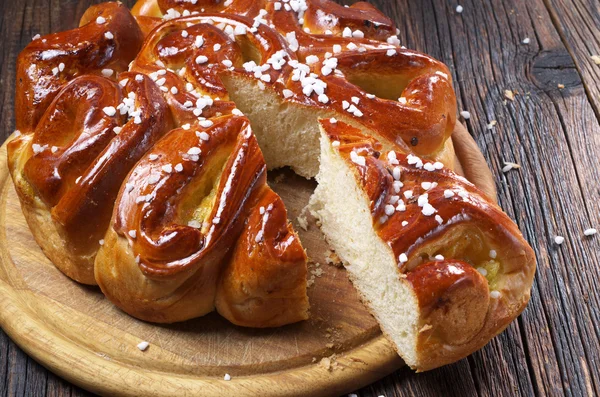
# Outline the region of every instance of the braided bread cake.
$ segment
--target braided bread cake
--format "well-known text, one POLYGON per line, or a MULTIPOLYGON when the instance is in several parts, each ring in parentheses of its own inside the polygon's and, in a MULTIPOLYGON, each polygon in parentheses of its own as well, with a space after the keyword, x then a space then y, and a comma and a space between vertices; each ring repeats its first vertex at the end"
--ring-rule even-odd
POLYGON ((457 165, 451 138, 458 110, 448 67, 426 55, 400 47, 392 21, 366 2, 344 7, 327 0, 139 0, 131 12, 120 3, 104 3, 87 9, 77 29, 35 38, 19 56, 17 68, 16 122, 18 132, 8 146, 9 168, 29 226, 42 250, 63 273, 82 284, 98 284, 107 298, 132 316, 152 322, 170 323, 201 316, 215 309, 232 323, 252 327, 273 327, 304 320, 309 316, 306 290, 307 256, 289 221, 283 201, 266 183, 267 168, 290 167, 298 174, 319 181, 310 206, 331 246, 341 258, 364 301, 408 365, 423 371, 466 357, 504 329, 527 306, 535 268, 535 256, 513 222, 481 191, 453 171, 457 165))

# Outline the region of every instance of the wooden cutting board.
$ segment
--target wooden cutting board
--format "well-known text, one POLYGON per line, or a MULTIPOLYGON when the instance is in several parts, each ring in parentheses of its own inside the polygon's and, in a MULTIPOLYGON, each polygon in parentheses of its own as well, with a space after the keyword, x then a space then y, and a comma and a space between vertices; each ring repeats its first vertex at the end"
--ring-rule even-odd
MULTIPOLYGON (((308 321, 275 329, 255 330, 234 326, 214 313, 201 318, 173 325, 156 325, 137 320, 122 312, 106 300, 98 288, 79 285, 60 273, 44 255, 35 242, 22 215, 18 199, 6 169, 6 144, 0 148, 0 326, 27 353, 50 370, 85 389, 104 395, 149 396, 318 396, 340 395, 362 387, 396 370, 403 364, 390 344, 381 334, 375 321, 362 304, 342 268, 327 263, 328 248, 321 233, 307 213, 308 226, 305 231, 296 220, 302 214, 316 184, 285 170, 270 172, 269 183, 282 197, 310 259, 308 293, 311 305, 311 317, 308 321), (144 353, 136 347, 140 341, 148 341, 151 345, 144 353), (228 382, 223 379, 225 374, 232 376, 228 382)), ((460 125, 454 137, 457 154, 466 170, 479 170, 477 174, 466 175, 495 197, 494 184, 484 159, 469 134, 460 125)))

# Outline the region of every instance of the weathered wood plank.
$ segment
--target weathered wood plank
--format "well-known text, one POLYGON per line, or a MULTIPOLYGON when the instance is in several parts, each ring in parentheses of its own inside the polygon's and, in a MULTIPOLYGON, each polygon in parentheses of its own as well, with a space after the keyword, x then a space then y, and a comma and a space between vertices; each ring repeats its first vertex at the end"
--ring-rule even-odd
POLYGON ((42 396, 46 393, 47 387, 47 381, 48 371, 43 367, 33 360, 32 358, 28 357, 26 365, 26 378, 24 394, 27 396, 42 396))
POLYGON ((69 397, 72 395, 77 396, 84 395, 88 395, 82 392, 80 394, 79 390, 72 394, 72 389, 75 387, 70 384, 62 379, 56 376, 50 372, 48 372, 47 388, 46 389, 45 396, 50 397, 69 397))
POLYGON ((575 63, 577 69, 583 80, 584 86, 597 115, 600 117, 600 79, 600 65, 596 64, 591 56, 600 56, 600 2, 591 0, 544 0, 554 23, 560 35, 575 63))
POLYGON ((0 396, 4 396, 7 395, 7 383, 9 366, 8 355, 8 347, 11 342, 7 335, 0 329, 0 396))
MULTIPOLYGON (((581 258, 592 264, 598 261, 598 240, 582 238, 582 231, 590 222, 585 210, 588 198, 581 187, 583 174, 577 161, 586 155, 572 145, 572 141, 585 142, 587 131, 577 126, 582 124, 596 132, 598 126, 574 69, 569 67, 572 63, 541 2, 526 2, 497 2, 493 8, 488 8, 488 3, 473 5, 473 18, 487 23, 468 25, 477 28, 461 40, 479 45, 479 56, 489 56, 483 49, 490 47, 489 69, 482 68, 475 51, 463 56, 457 54, 457 59, 472 60, 476 90, 464 90, 463 98, 471 92, 479 93, 474 102, 480 102, 488 119, 479 120, 479 131, 483 131, 481 145, 488 153, 493 166, 498 166, 503 156, 513 154, 513 159, 525 164, 523 170, 509 174, 500 188, 501 201, 511 216, 515 217, 538 253, 539 265, 536 290, 529 310, 525 312, 521 322, 528 341, 540 336, 538 327, 546 321, 552 338, 544 340, 541 351, 533 350, 530 342, 529 353, 532 361, 539 360, 536 366, 544 376, 553 375, 548 381, 536 377, 538 390, 556 386, 556 373, 562 374, 562 386, 567 394, 585 393, 592 378, 598 380, 598 374, 585 370, 596 361, 595 353, 585 357, 587 351, 598 352, 598 337, 587 333, 597 328, 594 311, 583 310, 574 296, 583 296, 588 288, 579 276, 597 272, 597 268, 572 273, 570 258, 581 258), (517 96, 516 100, 503 105, 501 100, 503 89, 517 90, 522 93, 530 92, 529 96, 517 96), (564 61, 555 68, 536 67, 548 57, 564 61), (555 234, 564 234, 569 241, 559 249, 551 242, 555 234), (498 127, 488 132, 483 127, 491 118, 499 120, 498 127), (534 48, 520 44, 524 37, 532 37, 534 48), (568 88, 559 92, 555 78, 561 79, 568 88), (553 344, 557 362, 552 364, 552 349, 553 344), (494 15, 494 21, 486 21, 486 16, 494 15), (542 312, 538 312, 538 305, 542 306, 542 312)), ((598 190, 598 177, 584 175, 586 185, 598 190)), ((587 161, 587 168, 593 168, 593 161, 587 161)))
POLYGON ((561 121, 569 128, 578 129, 582 132, 579 136, 569 135, 569 143, 586 202, 586 209, 591 225, 595 227, 600 223, 600 191, 597 184, 590 184, 585 181, 597 181, 600 176, 600 167, 598 167, 598 154, 600 146, 600 130, 598 126, 600 119, 600 63, 600 57, 595 62, 592 56, 600 56, 600 2, 591 0, 576 0, 567 2, 559 0, 544 0, 561 39, 573 60, 573 65, 581 79, 587 98, 592 106, 580 106, 579 102, 574 102, 570 87, 567 83, 564 91, 559 91, 560 95, 555 98, 565 118, 561 121), (584 139, 575 139, 581 135, 584 139))
MULTIPOLYGON (((581 132, 579 135, 569 134, 569 143, 573 160, 577 166, 577 172, 585 199, 588 222, 584 227, 594 227, 598 229, 600 222, 600 189, 597 182, 600 177, 600 170, 598 157, 600 145, 600 129, 594 121, 600 121, 600 65, 597 65, 592 56, 600 56, 600 3, 596 1, 576 0, 567 2, 558 0, 545 0, 546 5, 563 42, 566 46, 582 79, 583 87, 592 108, 580 106, 569 93, 570 87, 557 98, 558 105, 564 115, 562 122, 569 128, 581 132), (597 183, 588 183, 593 180, 597 183)), ((580 304, 590 312, 593 322, 585 331, 596 335, 600 334, 600 309, 598 304, 600 292, 595 286, 598 274, 597 262, 591 261, 593 271, 582 271, 578 278, 580 283, 590 287, 579 299, 580 304)), ((593 364, 591 380, 585 382, 589 394, 598 393, 600 386, 597 369, 597 361, 593 364)), ((596 354, 590 359, 597 359, 596 354)))
POLYGON ((5 391, 7 396, 25 396, 26 376, 27 370, 26 372, 28 356, 11 341, 6 350, 7 354, 7 365, 6 380, 4 384, 5 391))

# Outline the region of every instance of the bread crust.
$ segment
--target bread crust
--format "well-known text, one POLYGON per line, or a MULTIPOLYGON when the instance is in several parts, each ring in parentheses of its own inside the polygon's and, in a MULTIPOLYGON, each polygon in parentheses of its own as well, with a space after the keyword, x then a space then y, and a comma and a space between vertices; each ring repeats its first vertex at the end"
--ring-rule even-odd
POLYGON ((283 202, 274 192, 268 189, 251 211, 244 230, 236 245, 229 262, 220 277, 215 302, 217 312, 236 325, 251 327, 275 327, 308 319, 309 304, 306 290, 307 266, 307 257, 297 235, 287 220, 287 215, 283 202))
POLYGON ((33 236, 44 253, 60 271, 70 278, 84 284, 97 285, 93 275, 94 260, 96 252, 82 252, 75 246, 69 244, 66 233, 59 223, 55 222, 52 218, 50 210, 46 204, 35 194, 35 190, 21 173, 28 158, 27 151, 30 145, 32 136, 19 135, 12 138, 8 145, 8 149, 11 154, 9 158, 9 170, 21 203, 21 208, 33 236))
POLYGON ((95 276, 98 284, 107 298, 126 313, 142 320, 158 323, 173 323, 205 315, 214 310, 214 299, 220 264, 216 261, 206 261, 196 269, 180 273, 174 277, 155 279, 148 277, 141 270, 127 238, 120 236, 110 227, 105 238, 105 243, 99 251, 95 263, 95 276))

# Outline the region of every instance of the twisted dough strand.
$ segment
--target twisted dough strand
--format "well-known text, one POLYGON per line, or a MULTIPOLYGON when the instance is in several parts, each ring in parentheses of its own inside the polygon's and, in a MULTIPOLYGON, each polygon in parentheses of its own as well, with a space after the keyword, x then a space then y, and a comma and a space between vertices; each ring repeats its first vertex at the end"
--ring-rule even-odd
POLYGON ((32 211, 36 208, 49 215, 43 219, 29 218, 31 229, 42 234, 45 228, 57 234, 54 239, 45 239, 41 234, 37 240, 47 254, 63 272, 80 282, 94 285, 93 266, 94 258, 110 221, 113 207, 121 183, 134 164, 170 127, 171 123, 166 104, 158 88, 149 78, 139 83, 131 73, 121 74, 123 87, 104 77, 85 75, 75 78, 60 91, 44 114, 33 133, 23 134, 8 144, 9 168, 22 202, 32 211), (124 97, 128 99, 135 117, 128 120, 121 112, 124 97))
POLYGON ((16 117, 16 128, 23 132, 32 131, 53 99, 64 85, 75 77, 86 74, 101 74, 103 70, 111 70, 115 73, 126 70, 129 63, 140 49, 143 39, 142 33, 128 9, 120 3, 103 3, 89 8, 82 17, 80 27, 69 31, 56 33, 35 39, 20 53, 17 62, 17 86, 15 99, 16 117))

